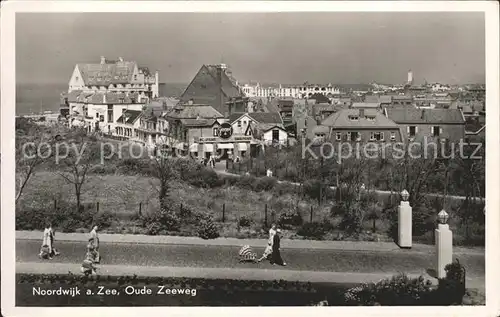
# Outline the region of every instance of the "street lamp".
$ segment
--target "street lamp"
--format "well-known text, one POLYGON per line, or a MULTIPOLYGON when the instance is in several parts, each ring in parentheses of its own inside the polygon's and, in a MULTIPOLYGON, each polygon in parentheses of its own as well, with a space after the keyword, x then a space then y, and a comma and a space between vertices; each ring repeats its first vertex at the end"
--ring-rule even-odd
POLYGON ((402 200, 404 201, 408 201, 409 197, 409 193, 405 188, 401 193, 402 200))
POLYGON ((446 224, 449 218, 449 216, 447 212, 443 209, 438 214, 438 219, 439 223, 444 224, 442 225, 446 224))

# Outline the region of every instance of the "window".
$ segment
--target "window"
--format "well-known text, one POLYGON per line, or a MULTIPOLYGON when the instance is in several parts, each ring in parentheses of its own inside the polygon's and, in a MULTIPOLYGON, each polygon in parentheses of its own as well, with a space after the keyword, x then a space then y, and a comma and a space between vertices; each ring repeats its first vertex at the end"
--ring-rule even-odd
POLYGON ((348 137, 350 141, 360 141, 361 139, 361 134, 358 132, 348 132, 348 137))
POLYGON ((99 121, 102 122, 104 122, 104 115, 100 115, 99 121))
POLYGON ((383 141, 384 139, 384 133, 382 132, 374 132, 374 139, 378 141, 383 141))
POLYGON ((393 141, 396 140, 396 133, 395 132, 391 132, 391 137, 389 138, 393 141))
POLYGON ((432 134, 434 137, 438 137, 439 136, 441 131, 440 132, 441 128, 438 126, 433 126, 432 129, 432 134))
POLYGON ((240 119, 237 123, 237 127, 240 128, 241 128, 241 123, 240 119))
POLYGON ((79 78, 77 75, 75 78, 78 82, 79 78))
POLYGON ((98 119, 99 119, 99 113, 96 113, 95 118, 98 119))
POLYGON ((375 117, 373 116, 366 116, 366 119, 369 121, 375 121, 375 117))
POLYGON ((336 139, 337 141, 341 141, 342 137, 342 136, 341 132, 337 132, 336 135, 336 139))
POLYGON ((349 119, 352 121, 358 121, 359 119, 359 117, 357 116, 349 116, 349 119))
POLYGON ((408 133, 410 137, 414 137, 415 136, 417 131, 417 127, 415 126, 411 126, 409 127, 408 128, 408 133))
POLYGON ((373 141, 375 140, 375 133, 374 132, 370 132, 370 140, 373 141))
POLYGON ((279 131, 278 129, 274 129, 272 132, 272 139, 273 143, 275 142, 279 142, 279 131))
POLYGON ((213 128, 213 136, 215 137, 219 136, 219 128, 215 127, 217 128, 213 128))

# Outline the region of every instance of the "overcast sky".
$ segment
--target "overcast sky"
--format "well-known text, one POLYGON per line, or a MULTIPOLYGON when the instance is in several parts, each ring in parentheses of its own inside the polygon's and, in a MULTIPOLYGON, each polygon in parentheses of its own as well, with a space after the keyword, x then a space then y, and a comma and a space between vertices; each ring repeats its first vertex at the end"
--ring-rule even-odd
POLYGON ((404 83, 408 70, 413 69, 415 81, 458 83, 484 82, 485 64, 485 46, 484 15, 480 13, 436 13, 236 13, 225 14, 199 13, 18 13, 16 19, 16 71, 18 83, 67 83, 76 63, 99 62, 101 55, 111 58, 122 57, 127 60, 135 60, 142 66, 160 70, 160 80, 164 82, 185 83, 190 81, 202 64, 218 63, 222 61, 231 66, 234 76, 241 82, 252 80, 263 82, 292 83, 339 83, 348 84, 376 82, 387 83, 404 83))

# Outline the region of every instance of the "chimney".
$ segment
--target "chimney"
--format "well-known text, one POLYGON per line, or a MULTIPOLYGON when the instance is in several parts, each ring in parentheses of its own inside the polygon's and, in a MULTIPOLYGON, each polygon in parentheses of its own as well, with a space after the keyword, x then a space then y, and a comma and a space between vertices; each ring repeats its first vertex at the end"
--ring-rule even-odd
POLYGON ((425 117, 425 109, 422 109, 421 116, 422 121, 425 117))
POLYGON ((123 62, 123 58, 121 57, 118 58, 119 62, 123 62))
POLYGON ((104 56, 101 56, 101 59, 100 64, 102 65, 106 63, 106 60, 104 56))
POLYGON ((360 118, 364 118, 365 116, 365 109, 359 109, 359 116, 360 118))
POLYGON ((222 78, 223 66, 221 65, 216 67, 217 73, 217 87, 218 85, 217 94, 217 105, 221 110, 226 108, 223 102, 222 93, 222 78))
POLYGON ((106 97, 106 93, 103 93, 103 104, 106 104, 107 102, 106 97))

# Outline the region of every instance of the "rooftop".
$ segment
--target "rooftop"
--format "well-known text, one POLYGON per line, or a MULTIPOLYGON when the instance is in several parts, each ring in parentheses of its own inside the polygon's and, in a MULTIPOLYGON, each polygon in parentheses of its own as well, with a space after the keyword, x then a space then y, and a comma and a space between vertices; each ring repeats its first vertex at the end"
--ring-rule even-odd
POLYGON ((464 119, 461 111, 457 109, 428 109, 406 108, 392 108, 386 110, 388 118, 398 123, 419 123, 423 124, 440 123, 449 123, 462 124, 464 123, 464 119))
POLYGON ((326 126, 337 128, 398 128, 398 125, 390 119, 386 117, 380 112, 376 110, 372 109, 343 109, 333 114, 321 122, 321 125, 326 126))

